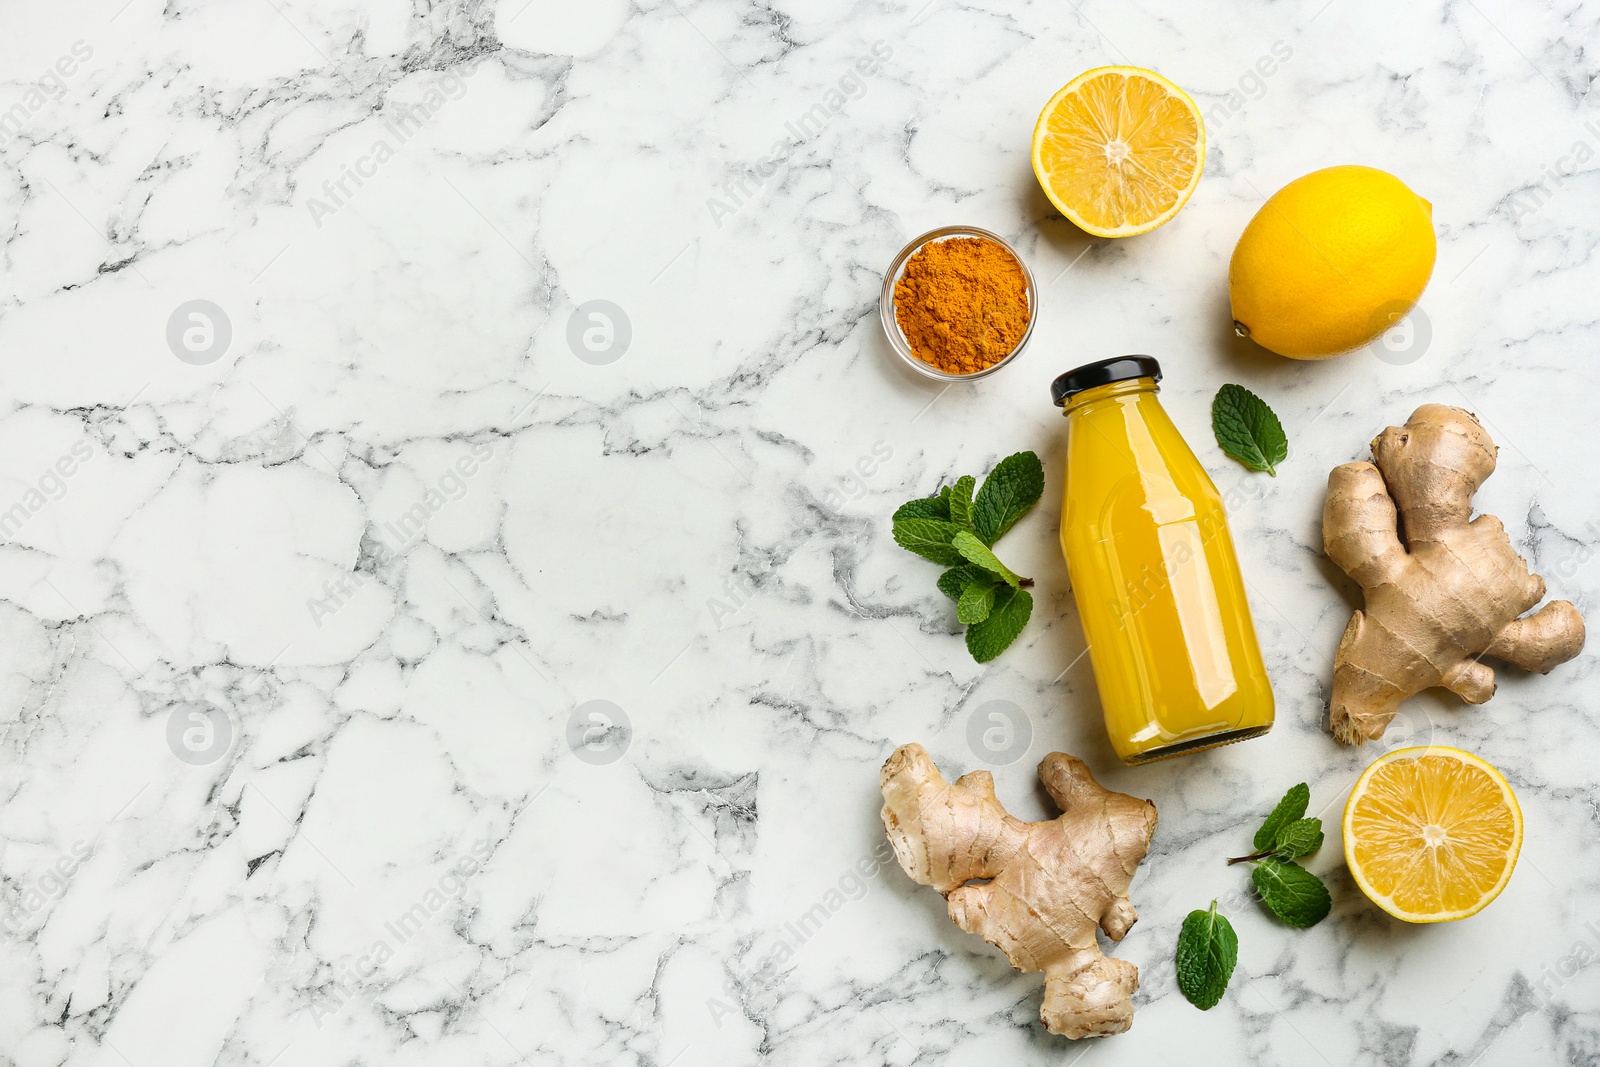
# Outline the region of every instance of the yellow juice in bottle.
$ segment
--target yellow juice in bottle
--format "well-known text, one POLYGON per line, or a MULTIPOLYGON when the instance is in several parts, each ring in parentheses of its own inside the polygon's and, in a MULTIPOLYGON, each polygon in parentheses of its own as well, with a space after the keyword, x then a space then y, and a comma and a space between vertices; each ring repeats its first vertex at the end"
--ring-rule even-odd
POLYGON ((1056 379, 1052 393, 1068 422, 1067 469, 1060 535, 1111 741, 1123 761, 1136 764, 1258 736, 1273 725, 1274 706, 1221 496, 1157 399, 1160 365, 1148 356, 1128 356, 1083 366, 1056 379))

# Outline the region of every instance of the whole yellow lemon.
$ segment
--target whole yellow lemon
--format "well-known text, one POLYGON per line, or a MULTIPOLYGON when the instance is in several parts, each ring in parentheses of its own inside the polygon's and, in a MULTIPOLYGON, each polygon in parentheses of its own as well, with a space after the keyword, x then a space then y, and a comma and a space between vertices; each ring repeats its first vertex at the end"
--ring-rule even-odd
POLYGON ((1322 359, 1369 344, 1409 311, 1425 289, 1436 259, 1436 242, 1429 203, 1392 175, 1370 167, 1347 165, 1318 170, 1293 181, 1269 198, 1243 231, 1232 257, 1229 272, 1230 299, 1236 330, 1273 352, 1296 359, 1322 359))

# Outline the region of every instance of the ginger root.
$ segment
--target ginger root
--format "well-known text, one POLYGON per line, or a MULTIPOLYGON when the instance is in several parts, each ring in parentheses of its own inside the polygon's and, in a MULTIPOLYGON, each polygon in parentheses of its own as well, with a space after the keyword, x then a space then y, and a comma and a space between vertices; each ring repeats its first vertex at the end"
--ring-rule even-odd
POLYGON ((991 773, 975 770, 948 784, 920 744, 906 744, 895 751, 882 767, 883 821, 902 868, 919 884, 931 885, 946 897, 950 918, 962 929, 979 935, 1002 950, 1020 972, 1044 971, 1046 982, 1040 1018, 1051 1033, 1076 1038, 1122 1033, 1132 1024, 1132 993, 1139 987, 1137 966, 1102 954, 1095 935, 1096 924, 1114 941, 1120 941, 1138 917, 1126 890, 1147 849, 1158 818, 1153 803, 1100 787, 1082 761, 1061 752, 1049 754, 1039 765, 1038 775, 1063 814, 1047 822, 1025 822, 1008 814, 995 796, 991 773))
POLYGON ((1474 494, 1495 468, 1497 447, 1470 412, 1432 403, 1416 409, 1404 427, 1387 429, 1372 442, 1373 463, 1346 463, 1331 472, 1323 522, 1325 553, 1364 589, 1364 609, 1354 613, 1337 648, 1330 712, 1331 731, 1346 745, 1380 737, 1404 700, 1429 687, 1444 686, 1472 705, 1488 700, 1495 690, 1494 671, 1478 659, 1484 654, 1541 674, 1576 656, 1585 641, 1584 621, 1570 601, 1553 601, 1528 617, 1520 617, 1545 597, 1545 583, 1513 549, 1501 521, 1489 514, 1470 519, 1474 494))

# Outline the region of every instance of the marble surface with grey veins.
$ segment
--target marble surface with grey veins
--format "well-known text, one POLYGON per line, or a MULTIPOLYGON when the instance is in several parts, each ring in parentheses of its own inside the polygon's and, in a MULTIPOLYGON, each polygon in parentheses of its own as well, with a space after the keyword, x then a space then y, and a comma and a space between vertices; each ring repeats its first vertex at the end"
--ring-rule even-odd
POLYGON ((9 6, 0 40, 0 649, 0 892, 0 1065, 7 1067, 427 1064, 1323 1064, 1341 1065, 1592 1064, 1600 1060, 1600 691, 1592 651, 1543 679, 1505 671, 1488 706, 1419 696, 1380 746, 1343 750, 1323 727, 1332 652, 1356 593, 1319 550, 1325 473, 1427 400, 1477 411, 1503 448, 1480 498, 1559 595, 1593 615, 1600 602, 1600 479, 1596 479, 1599 2, 1208 1, 1190 4, 665 0, 93 0, 9 6), (1132 351, 1163 360, 1163 401, 1228 497, 1280 713, 1269 737, 1144 769, 1120 767, 1109 750, 1056 535, 1063 429, 1046 387, 1066 367, 1132 351), (1130 1034, 1074 1046, 1039 1025, 1040 982, 951 925, 937 896, 882 862, 877 769, 895 745, 915 739, 951 774, 987 767, 1014 812, 1048 816, 1032 767, 1051 749, 1079 754, 1108 785, 1156 801, 1161 825, 1131 891, 1142 918, 1116 951, 1142 973, 1130 1034), (1434 204, 1439 262, 1419 311, 1374 348, 1320 364, 1283 361, 1231 337, 1224 279, 1233 242, 1267 195, 1301 173, 1342 162, 1392 170, 1434 204), (1341 862, 1336 820, 1349 785, 1380 748, 1432 738, 1480 753, 1508 774, 1527 817, 1522 861, 1502 898, 1473 920, 1429 929, 1392 922, 1362 898, 1341 862), (1206 178, 1172 224, 1127 241, 1090 240, 1053 212, 1033 182, 1027 146, 1040 105, 1083 68, 1124 63, 1156 68, 1190 90, 1208 117, 1206 178), (939 388, 896 365, 876 321, 881 269, 912 235, 946 223, 980 224, 1014 239, 1039 279, 1043 315, 1027 352, 976 386, 939 388), (1006 560, 1037 580, 1034 621, 1000 660, 975 666, 928 564, 893 546, 884 520, 898 503, 1023 448, 1046 457, 1047 499, 1005 541, 1006 560), (1304 779, 1333 834, 1309 865, 1331 885, 1334 913, 1309 932, 1279 926, 1244 895, 1247 875, 1224 864, 1287 786, 1304 779), (1177 993, 1171 955, 1183 915, 1215 898, 1239 929, 1240 965, 1222 1003, 1201 1014, 1177 993), (1208 431, 1210 396, 1227 380, 1256 390, 1283 416, 1292 451, 1276 478, 1250 474, 1218 453, 1208 431))

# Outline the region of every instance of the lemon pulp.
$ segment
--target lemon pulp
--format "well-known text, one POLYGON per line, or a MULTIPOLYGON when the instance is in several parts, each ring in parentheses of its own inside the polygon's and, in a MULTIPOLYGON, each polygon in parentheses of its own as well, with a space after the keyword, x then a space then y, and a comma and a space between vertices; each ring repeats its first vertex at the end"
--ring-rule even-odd
POLYGON ((1056 93, 1040 114, 1033 136, 1033 170, 1048 198, 1071 221, 1094 236, 1119 237, 1148 232, 1172 218, 1192 194, 1203 169, 1206 142, 1202 117, 1195 103, 1181 88, 1154 72, 1135 67, 1101 67, 1083 73, 1056 93))
POLYGON ((1364 772, 1351 794, 1344 815, 1344 852, 1353 877, 1365 894, 1391 915, 1414 923, 1457 920, 1479 912, 1501 892, 1513 871, 1522 839, 1522 815, 1508 782, 1494 767, 1467 752, 1445 747, 1402 749, 1383 756, 1364 772))

